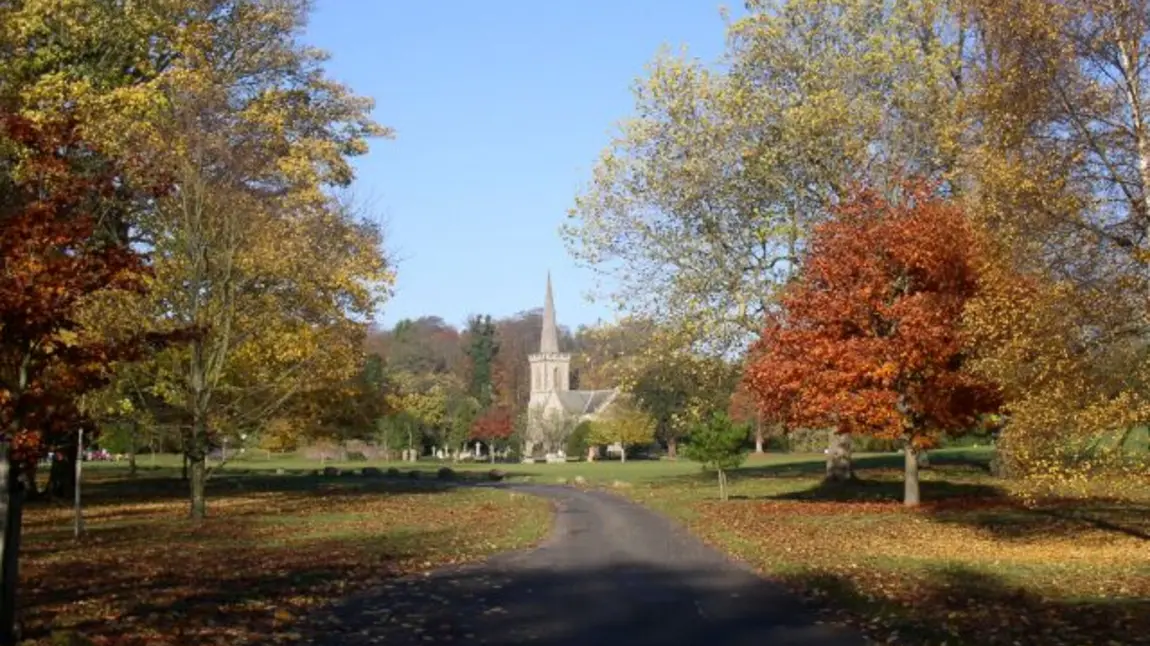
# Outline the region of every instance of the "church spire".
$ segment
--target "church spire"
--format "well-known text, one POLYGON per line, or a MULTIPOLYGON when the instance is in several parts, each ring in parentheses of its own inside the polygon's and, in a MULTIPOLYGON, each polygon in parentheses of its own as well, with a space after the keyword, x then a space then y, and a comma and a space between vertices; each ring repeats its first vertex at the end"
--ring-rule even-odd
POLYGON ((550 273, 548 271, 545 304, 543 315, 542 330, 539 353, 558 353, 559 351, 555 311, 552 292, 550 273))

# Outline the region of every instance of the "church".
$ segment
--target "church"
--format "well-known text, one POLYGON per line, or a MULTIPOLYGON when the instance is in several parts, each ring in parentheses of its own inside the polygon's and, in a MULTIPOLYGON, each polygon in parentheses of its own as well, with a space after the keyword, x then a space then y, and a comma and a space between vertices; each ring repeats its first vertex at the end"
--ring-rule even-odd
POLYGON ((539 352, 529 355, 531 387, 528 409, 528 420, 524 454, 525 459, 537 457, 536 453, 555 454, 564 450, 567 438, 580 422, 594 419, 608 410, 618 395, 618 389, 602 390, 570 390, 570 372, 571 354, 560 352, 558 331, 550 276, 548 273, 539 352))

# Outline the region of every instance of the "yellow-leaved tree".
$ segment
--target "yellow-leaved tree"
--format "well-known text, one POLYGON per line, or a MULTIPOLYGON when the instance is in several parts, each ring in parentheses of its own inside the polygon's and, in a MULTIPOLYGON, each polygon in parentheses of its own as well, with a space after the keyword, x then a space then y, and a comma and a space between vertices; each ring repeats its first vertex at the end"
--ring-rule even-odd
POLYGON ((1000 466, 1039 485, 1088 487, 1106 467, 1115 469, 1120 481, 1137 482, 1125 475, 1145 467, 1146 449, 1134 450, 1132 439, 1150 420, 1150 363, 1144 350, 1147 337, 1150 245, 1150 135, 1143 116, 1150 108, 1146 71, 1150 56, 1143 43, 1150 32, 1150 15, 1132 3, 1099 3, 1082 0, 1054 3, 1031 0, 1005 4, 979 0, 968 4, 981 38, 970 109, 981 125, 982 138, 972 151, 970 209, 984 229, 987 252, 981 294, 968 308, 966 326, 979 343, 974 368, 1002 385, 1006 398, 1006 422, 997 445, 1000 466))
POLYGON ((132 141, 175 186, 171 194, 158 200, 135 220, 140 239, 151 248, 154 279, 149 293, 138 305, 158 328, 194 329, 192 341, 167 348, 156 360, 152 392, 179 429, 189 470, 192 518, 204 517, 208 453, 228 439, 233 442, 258 435, 263 422, 302 391, 346 380, 362 368, 364 324, 386 296, 393 277, 383 253, 379 228, 330 194, 329 188, 347 185, 354 177, 348 157, 366 152, 366 139, 389 133, 370 119, 371 101, 326 78, 322 68, 323 54, 298 43, 296 34, 306 21, 308 3, 249 0, 218 6, 215 11, 190 11, 165 44, 173 58, 148 84, 154 104, 137 130, 152 136, 132 141))
POLYGON ((625 462, 627 448, 638 445, 653 443, 656 425, 654 419, 631 402, 617 401, 604 416, 592 421, 588 438, 590 442, 596 444, 617 445, 620 449, 620 461, 625 462))

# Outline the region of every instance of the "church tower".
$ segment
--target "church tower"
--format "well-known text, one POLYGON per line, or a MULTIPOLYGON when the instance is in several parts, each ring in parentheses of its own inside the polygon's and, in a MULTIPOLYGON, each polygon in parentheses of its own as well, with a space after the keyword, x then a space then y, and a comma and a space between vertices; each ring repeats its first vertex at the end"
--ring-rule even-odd
POLYGON ((559 351, 558 334, 550 275, 548 273, 539 352, 529 355, 531 378, 531 391, 529 406, 544 405, 552 392, 568 391, 570 386, 570 355, 559 351))

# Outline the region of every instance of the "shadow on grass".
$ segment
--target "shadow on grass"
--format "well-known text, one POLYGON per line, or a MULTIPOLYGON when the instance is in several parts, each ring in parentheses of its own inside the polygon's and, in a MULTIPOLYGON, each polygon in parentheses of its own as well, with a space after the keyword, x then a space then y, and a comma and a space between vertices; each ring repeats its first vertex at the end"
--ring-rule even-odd
POLYGON ((1101 532, 1125 536, 1150 542, 1150 503, 1144 502, 1088 499, 1046 501, 1034 506, 1004 503, 994 507, 961 509, 942 506, 930 510, 932 520, 942 523, 972 526, 989 533, 996 538, 1024 540, 1034 538, 1063 536, 1068 537, 1093 532, 1101 532))
MULTIPOLYGON (((377 495, 383 493, 407 494, 418 493, 442 493, 453 487, 453 481, 436 479, 434 474, 421 473, 418 479, 410 479, 405 472, 398 476, 364 476, 357 473, 345 473, 338 476, 319 476, 303 473, 269 474, 265 472, 239 473, 229 472, 213 476, 207 483, 206 492, 210 514, 211 500, 262 493, 310 495, 321 491, 325 495, 377 495)), ((83 498, 86 507, 91 508, 106 504, 118 505, 151 502, 167 502, 189 499, 189 483, 178 478, 149 475, 141 475, 134 478, 122 477, 104 477, 87 481, 83 484, 83 498)), ((28 501, 28 508, 70 506, 71 501, 54 501, 50 499, 28 501)), ((141 514, 151 513, 146 511, 136 511, 141 514)), ((125 510, 129 516, 133 510, 125 510)))
MULTIPOLYGON (((451 532, 421 531, 385 535, 302 540, 288 550, 238 549, 235 540, 172 544, 171 553, 161 558, 156 552, 141 556, 140 562, 118 562, 90 558, 83 545, 62 546, 51 580, 39 580, 23 593, 25 637, 34 640, 47 638, 52 630, 67 629, 92 638, 123 645, 217 643, 222 639, 249 643, 291 628, 295 611, 290 602, 304 598, 337 599, 367 588, 379 586, 404 574, 402 563, 421 558, 427 544, 450 545, 455 537, 451 532), (99 608, 95 616, 82 608, 99 608), (276 610, 290 610, 277 617, 276 610)), ((114 529, 108 537, 102 532, 97 540, 139 540, 141 535, 126 536, 114 529)))
MULTIPOLYGON (((847 482, 828 481, 824 480, 807 489, 762 497, 777 500, 854 503, 861 502, 902 502, 904 494, 904 485, 902 481, 858 478, 847 482)), ((931 502, 956 499, 990 501, 1006 501, 1006 493, 1001 487, 980 483, 958 482, 946 480, 925 480, 919 483, 922 500, 931 502)))
POLYGON ((880 642, 897 633, 898 643, 974 643, 990 645, 1129 644, 1145 643, 1150 630, 1150 599, 1110 600, 1097 599, 1077 600, 1046 598, 1009 585, 1002 579, 972 569, 951 567, 934 571, 924 578, 905 582, 904 594, 896 599, 864 592, 851 578, 825 573, 800 573, 779 577, 782 582, 801 596, 811 605, 840 616, 847 615, 880 642))
MULTIPOLYGON (((1042 537, 1072 537, 1093 532, 1107 532, 1150 541, 1150 502, 1101 499, 1066 499, 1046 500, 1029 506, 1010 496, 1003 487, 986 483, 933 479, 920 482, 922 505, 919 509, 935 522, 973 527, 987 532, 996 538, 1023 540, 1042 537)), ((786 500, 804 502, 837 503, 901 503, 905 487, 902 480, 857 479, 849 482, 822 481, 806 489, 762 496, 732 496, 732 499, 786 500)))

